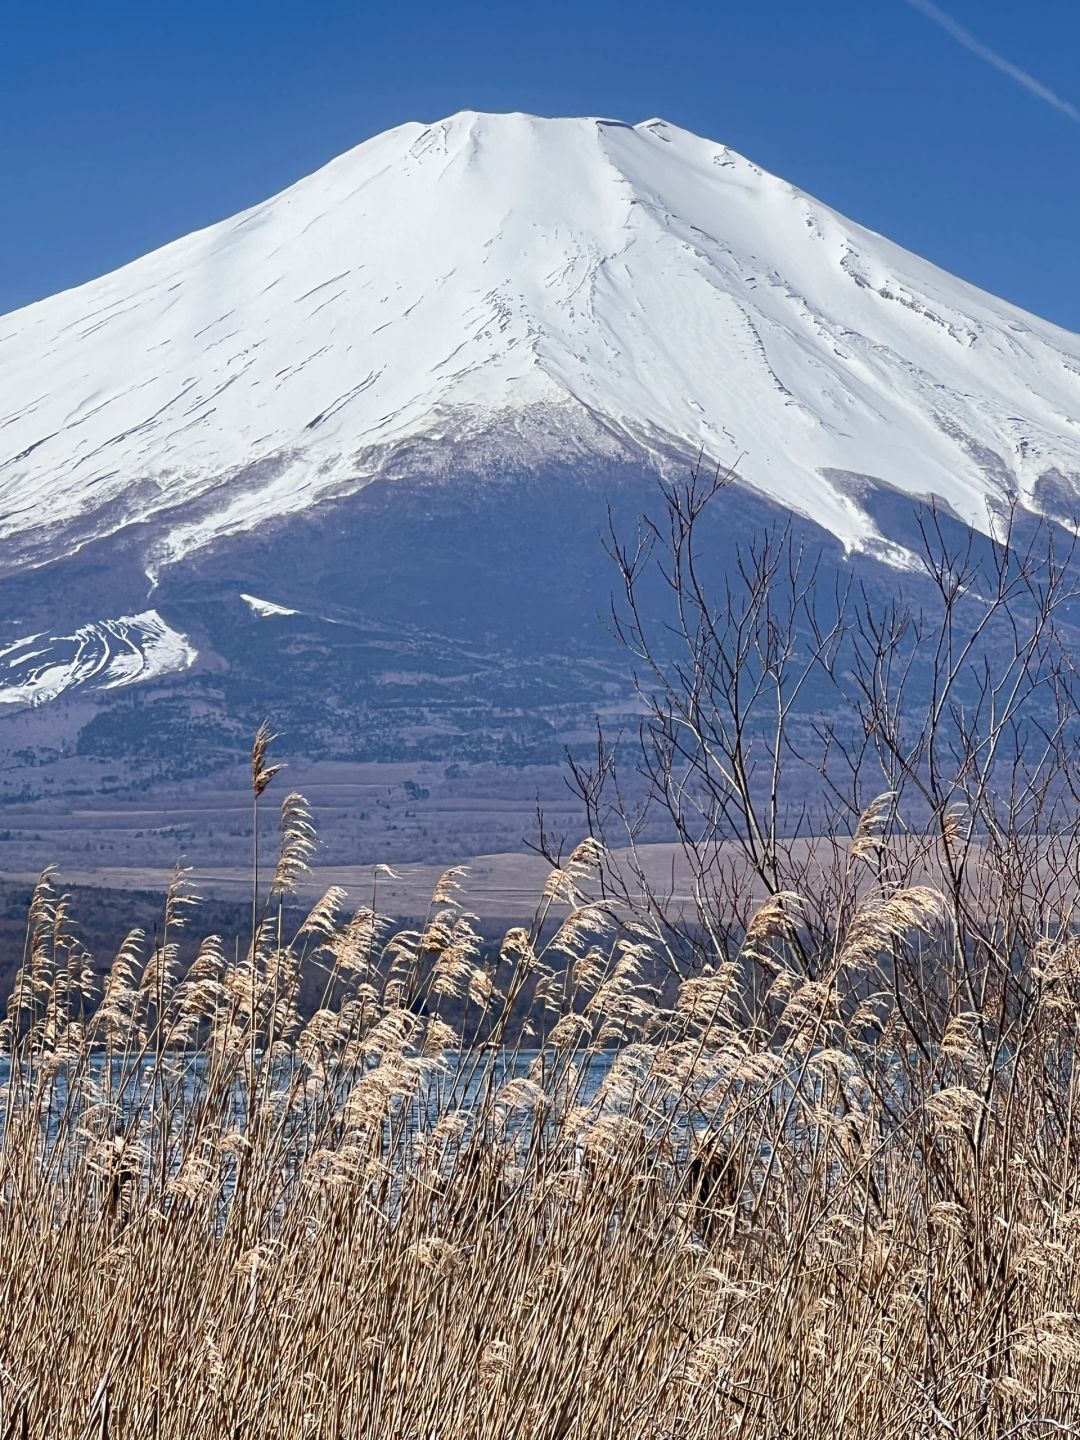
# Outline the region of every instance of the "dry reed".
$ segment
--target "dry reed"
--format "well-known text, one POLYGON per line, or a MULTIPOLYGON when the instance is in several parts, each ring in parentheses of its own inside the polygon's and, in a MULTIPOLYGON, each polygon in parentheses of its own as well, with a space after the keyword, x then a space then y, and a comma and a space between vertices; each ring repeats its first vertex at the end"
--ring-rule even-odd
MULTIPOLYGON (((90 1437, 350 1436, 407 1440, 755 1437, 1040 1436, 1071 1433, 1080 1410, 1080 1178, 1075 1065, 1080 974, 1076 938, 1048 932, 1029 961, 1031 1002, 1020 1016, 987 984, 974 1011, 945 906, 931 885, 888 887, 879 859, 888 842, 881 805, 867 814, 849 864, 866 863, 868 879, 831 947, 807 972, 797 896, 773 897, 748 926, 742 954, 663 987, 662 936, 649 919, 596 902, 599 849, 585 845, 550 876, 534 919, 490 952, 462 904, 464 874, 447 871, 419 930, 399 933, 370 908, 344 914, 341 891, 324 896, 295 935, 285 935, 281 898, 294 889, 311 851, 311 821, 301 797, 283 803, 282 851, 245 953, 208 938, 189 967, 180 968, 176 930, 191 916, 182 876, 173 881, 160 942, 133 933, 99 986, 51 876, 42 877, 31 904, 26 955, 8 1006, 0 1163, 0 1436, 90 1437), (311 1014, 298 1010, 300 977, 322 973, 324 1000, 311 1014)), ((271 775, 264 742, 252 775, 257 797, 271 775)))

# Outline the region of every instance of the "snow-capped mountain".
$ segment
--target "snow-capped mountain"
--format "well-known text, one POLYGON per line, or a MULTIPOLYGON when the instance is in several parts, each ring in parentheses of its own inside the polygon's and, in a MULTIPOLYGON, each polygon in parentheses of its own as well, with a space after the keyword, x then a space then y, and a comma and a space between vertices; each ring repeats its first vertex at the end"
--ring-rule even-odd
POLYGON ((302 693, 322 696, 309 743, 329 746, 369 742, 378 704, 388 747, 409 735, 436 753, 475 721, 516 754, 524 724, 569 704, 550 666, 528 674, 529 659, 577 651, 601 670, 573 669, 579 713, 612 678, 591 638, 601 582, 595 535, 613 491, 634 511, 644 478, 683 469, 698 457, 738 470, 730 531, 788 511, 836 547, 837 563, 908 564, 910 500, 935 495, 957 522, 986 532, 1011 503, 1069 524, 1080 509, 1080 339, 940 271, 729 150, 661 120, 551 119, 463 113, 434 124, 407 124, 359 146, 274 198, 93 282, 0 318, 0 694, 3 711, 98 690, 112 706, 134 691, 159 696, 163 682, 198 688, 200 713, 278 712, 302 693), (449 730, 438 701, 457 685, 472 697, 449 730), (490 726, 492 694, 510 720, 490 726))
POLYGON ((409 464, 452 469, 455 444, 483 438, 492 466, 515 460, 571 462, 582 449, 683 462, 699 452, 737 465, 743 481, 860 547, 878 532, 844 477, 864 475, 907 493, 939 495, 966 523, 986 527, 986 506, 1011 495, 1038 508, 1042 484, 1080 477, 1080 339, 990 297, 850 221, 726 148, 666 123, 461 114, 433 125, 407 124, 363 144, 269 201, 88 284, 0 319, 0 528, 7 566, 54 556, 94 537, 150 520, 145 560, 152 573, 209 541, 359 488, 409 445, 409 464))

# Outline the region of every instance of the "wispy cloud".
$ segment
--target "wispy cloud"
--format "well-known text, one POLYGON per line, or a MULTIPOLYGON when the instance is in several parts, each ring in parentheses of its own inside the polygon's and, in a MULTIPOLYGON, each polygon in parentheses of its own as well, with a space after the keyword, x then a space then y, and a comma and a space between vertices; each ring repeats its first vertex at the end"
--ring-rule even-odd
POLYGON ((1020 85, 1030 93, 1074 122, 1080 125, 1080 108, 1057 94, 1030 74, 984 44, 953 17, 929 0, 905 0, 909 5, 937 25, 967 50, 1020 85))

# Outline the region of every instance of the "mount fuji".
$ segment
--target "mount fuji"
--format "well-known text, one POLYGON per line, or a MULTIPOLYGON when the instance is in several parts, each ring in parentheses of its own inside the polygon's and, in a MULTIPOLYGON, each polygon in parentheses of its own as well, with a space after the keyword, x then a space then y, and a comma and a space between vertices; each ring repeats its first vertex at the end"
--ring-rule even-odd
POLYGON ((699 459, 734 471, 717 554, 774 517, 789 516, 842 567, 857 565, 884 576, 911 569, 912 507, 932 496, 955 524, 992 535, 998 516, 1015 507, 1072 528, 1080 507, 1080 339, 907 253, 725 147, 667 123, 464 113, 433 124, 407 124, 362 144, 272 199, 87 284, 0 318, 0 746, 37 746, 139 768, 168 741, 177 765, 202 771, 234 752, 234 737, 268 712, 315 756, 514 762, 549 758, 624 693, 623 673, 597 618, 610 586, 596 530, 637 514, 654 477, 682 474, 699 459))

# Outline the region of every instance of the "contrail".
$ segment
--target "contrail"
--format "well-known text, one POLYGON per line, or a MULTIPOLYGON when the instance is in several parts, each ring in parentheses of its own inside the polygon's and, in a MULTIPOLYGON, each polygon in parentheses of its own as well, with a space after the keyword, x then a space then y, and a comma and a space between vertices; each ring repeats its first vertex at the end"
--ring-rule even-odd
POLYGON ((955 19, 929 0, 905 0, 908 4, 941 28, 961 45, 982 60, 1013 80, 1039 99, 1048 104, 1074 122, 1080 125, 1080 109, 1069 101, 1062 98, 1027 72, 1012 63, 985 45, 955 19))

